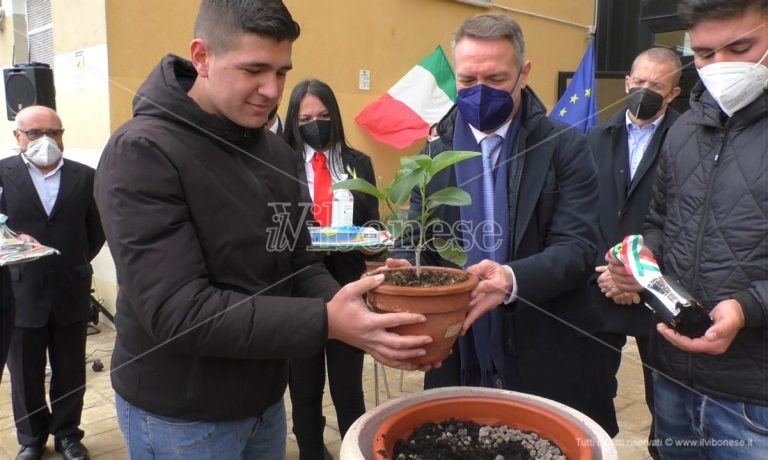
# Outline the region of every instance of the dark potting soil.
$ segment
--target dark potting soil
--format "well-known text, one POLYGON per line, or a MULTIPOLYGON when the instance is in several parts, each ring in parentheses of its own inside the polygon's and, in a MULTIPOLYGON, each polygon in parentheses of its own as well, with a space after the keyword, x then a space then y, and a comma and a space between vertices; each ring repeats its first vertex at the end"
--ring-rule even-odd
POLYGON ((468 279, 467 275, 456 275, 440 271, 436 271, 422 270, 420 277, 416 277, 416 270, 405 270, 401 271, 391 271, 385 272, 385 283, 391 285, 405 287, 429 287, 442 286, 460 283, 468 279))
POLYGON ((556 446, 532 433, 523 432, 505 427, 489 427, 472 422, 451 419, 438 423, 428 422, 416 428, 408 440, 397 440, 394 447, 393 460, 461 460, 465 459, 480 460, 524 460, 544 458, 553 459, 566 459, 556 446))
POLYGON ((674 329, 680 334, 693 339, 702 337, 708 328, 712 326, 713 322, 709 315, 708 311, 695 301, 692 305, 688 306, 677 305, 680 311, 674 320, 674 329))

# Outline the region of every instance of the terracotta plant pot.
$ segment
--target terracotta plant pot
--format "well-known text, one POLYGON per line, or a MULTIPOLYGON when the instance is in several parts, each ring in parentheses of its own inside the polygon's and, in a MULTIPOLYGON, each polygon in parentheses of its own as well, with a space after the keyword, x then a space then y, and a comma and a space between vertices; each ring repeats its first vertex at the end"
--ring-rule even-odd
POLYGON ((366 260, 365 263, 365 268, 366 272, 370 272, 378 269, 385 266, 385 262, 381 261, 372 261, 366 260))
MULTIPOLYGON (((459 335, 466 312, 470 302, 470 294, 479 283, 477 276, 458 269, 439 267, 422 267, 422 271, 444 271, 454 275, 467 275, 467 281, 449 285, 433 287, 405 287, 383 284, 367 293, 367 300, 371 310, 379 313, 402 312, 420 313, 428 317, 425 323, 400 326, 390 329, 394 332, 403 335, 430 335, 434 341, 425 347, 426 355, 412 361, 417 364, 440 362, 449 356, 452 347, 459 335)), ((385 269, 389 271, 415 270, 414 267, 403 269, 385 269)))
POLYGON ((557 445, 570 460, 615 460, 619 457, 610 437, 598 424, 582 413, 555 401, 527 394, 504 390, 472 387, 451 387, 429 390, 392 400, 367 412, 352 425, 343 439, 340 456, 341 460, 384 459, 392 460, 392 449, 397 439, 406 439, 414 429, 428 421, 437 422, 454 417, 482 424, 504 425, 525 431, 533 431, 557 445))
POLYGON ((593 450, 586 435, 582 430, 559 415, 544 408, 519 401, 506 400, 485 396, 455 396, 446 398, 420 402, 394 413, 381 424, 374 437, 373 444, 374 459, 392 459, 396 441, 409 438, 415 429, 428 422, 436 423, 453 418, 464 421, 470 421, 481 425, 498 426, 503 425, 526 432, 533 432, 554 444, 571 460, 592 460, 593 450))

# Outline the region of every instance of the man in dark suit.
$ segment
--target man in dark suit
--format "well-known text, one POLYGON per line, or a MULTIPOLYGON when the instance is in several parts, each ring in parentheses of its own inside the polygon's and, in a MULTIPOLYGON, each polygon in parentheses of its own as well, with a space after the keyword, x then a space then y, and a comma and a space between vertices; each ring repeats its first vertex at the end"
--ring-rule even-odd
POLYGON ((90 263, 105 241, 93 195, 94 170, 77 162, 62 159, 63 141, 62 123, 56 112, 46 107, 32 105, 17 113, 15 134, 21 154, 0 161, 0 185, 3 189, 0 205, 0 211, 8 216, 8 227, 36 238, 42 244, 58 249, 61 254, 9 267, 16 304, 15 326, 9 354, 12 390, 12 400, 18 440, 22 447, 16 459, 41 459, 49 433, 55 436, 55 448, 67 459, 87 459, 88 452, 81 442, 84 433, 79 429, 85 389, 85 353, 86 331, 89 314, 88 303, 92 274, 90 263), (46 355, 49 359, 52 372, 50 386, 50 412, 45 397, 46 355))
MULTIPOLYGON (((556 400, 588 414, 612 435, 618 431, 611 395, 601 373, 600 344, 587 335, 595 330, 596 318, 592 315, 587 284, 596 255, 597 213, 597 177, 584 135, 548 117, 546 108, 527 84, 532 62, 525 60, 523 34, 517 22, 503 15, 478 15, 465 22, 454 35, 454 59, 458 93, 457 106, 437 126, 439 138, 430 142, 422 153, 434 155, 446 150, 480 151, 484 156, 464 161, 437 174, 429 184, 428 194, 448 186, 459 186, 472 196, 472 206, 436 208, 434 216, 444 221, 454 234, 434 235, 461 240, 468 253, 468 270, 484 279, 473 294, 474 300, 463 326, 466 332, 442 367, 426 373, 425 388, 458 385, 495 387, 527 392, 556 400)), ((448 265, 432 250, 421 256, 425 264, 448 265)), ((418 193, 411 196, 411 210, 418 210, 421 205, 418 193)), ((406 257, 413 255, 402 251, 395 256, 406 257)))
MULTIPOLYGON (((682 65, 677 54, 667 48, 652 48, 637 56, 625 81, 627 108, 618 112, 608 121, 590 130, 587 137, 598 168, 600 233, 598 243, 597 272, 590 283, 601 318, 600 337, 609 345, 604 348, 614 396, 617 384, 615 376, 621 362, 621 349, 625 344, 627 335, 635 336, 642 363, 648 364, 647 343, 652 321, 651 311, 641 304, 638 294, 623 294, 614 289, 604 258, 606 251, 629 234, 640 233, 647 213, 656 173, 658 155, 668 131, 679 115, 670 105, 681 91, 678 86, 682 65)), ((643 367, 647 404, 653 416, 653 397, 651 368, 643 367)), ((653 445, 648 446, 652 456, 658 458, 653 445)))

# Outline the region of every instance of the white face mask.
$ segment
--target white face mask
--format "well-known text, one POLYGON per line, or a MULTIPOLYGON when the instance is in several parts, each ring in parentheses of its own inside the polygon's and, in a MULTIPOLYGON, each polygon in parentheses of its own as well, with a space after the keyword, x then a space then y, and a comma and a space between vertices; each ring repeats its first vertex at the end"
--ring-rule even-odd
POLYGON ((757 63, 747 62, 723 62, 713 63, 698 69, 699 76, 710 94, 714 97, 720 107, 729 117, 755 100, 768 88, 768 68, 761 63, 768 55, 767 51, 757 63))
POLYGON ((23 154, 30 162, 39 167, 47 167, 55 164, 62 158, 62 152, 55 140, 52 139, 47 136, 42 137, 28 143, 26 151, 23 154))

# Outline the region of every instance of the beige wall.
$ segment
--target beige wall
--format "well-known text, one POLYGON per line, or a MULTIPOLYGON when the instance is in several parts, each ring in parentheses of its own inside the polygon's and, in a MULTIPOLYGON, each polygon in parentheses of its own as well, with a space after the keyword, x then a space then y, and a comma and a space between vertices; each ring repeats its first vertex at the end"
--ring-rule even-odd
POLYGON ((96 150, 88 163, 96 163, 101 149, 108 138, 110 132, 109 117, 107 43, 104 0, 54 0, 53 6, 55 65, 55 75, 57 95, 57 109, 66 125, 67 142, 79 148, 96 150))
POLYGON ((109 57, 111 124, 113 130, 131 118, 131 102, 136 90, 161 58, 169 52, 188 58, 188 45, 191 40, 194 20, 199 2, 195 0, 131 0, 105 0, 106 6, 108 49, 109 57))

